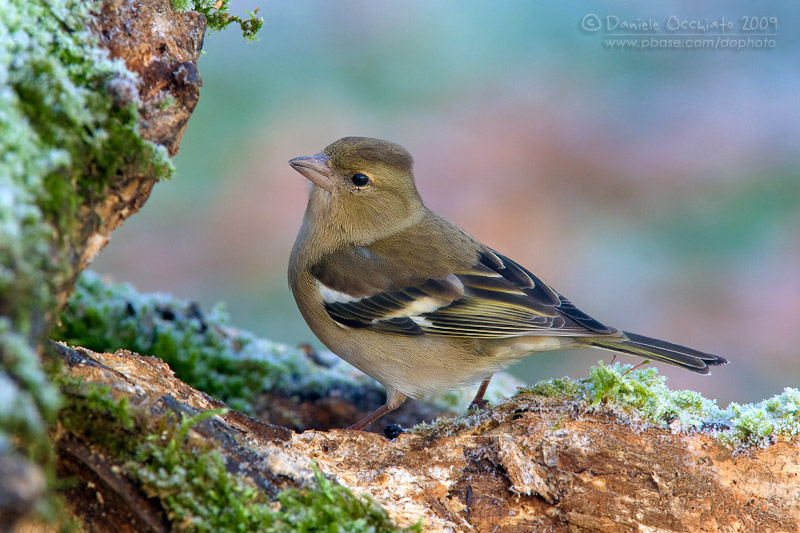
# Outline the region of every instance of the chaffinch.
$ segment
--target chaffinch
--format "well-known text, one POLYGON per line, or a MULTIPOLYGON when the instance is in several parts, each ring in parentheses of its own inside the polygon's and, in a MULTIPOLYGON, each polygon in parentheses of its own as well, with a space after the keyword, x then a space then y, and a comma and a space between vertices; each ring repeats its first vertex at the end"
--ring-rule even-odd
POLYGON ((475 240, 462 229, 426 208, 415 186, 412 156, 398 144, 371 138, 346 137, 331 144, 319 154, 291 159, 290 165, 313 183, 303 222, 290 257, 289 283, 301 313, 317 337, 334 353, 383 384, 387 391, 387 403, 350 427, 361 430, 398 406, 408 397, 440 392, 483 381, 473 404, 479 405, 493 373, 532 353, 580 347, 594 347, 673 364, 701 374, 709 374, 709 366, 728 363, 724 358, 668 342, 608 327, 586 314, 519 264, 475 240))

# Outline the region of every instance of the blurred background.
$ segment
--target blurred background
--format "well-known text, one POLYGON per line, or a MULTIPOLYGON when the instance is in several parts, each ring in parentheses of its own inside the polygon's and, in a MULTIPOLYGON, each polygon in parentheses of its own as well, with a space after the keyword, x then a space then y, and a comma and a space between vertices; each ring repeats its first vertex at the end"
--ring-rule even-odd
MULTIPOLYGON (((232 13, 258 7, 265 20, 260 42, 246 44, 234 28, 207 36, 199 66, 204 83, 198 108, 188 124, 172 180, 158 184, 143 209, 118 230, 91 267, 117 281, 130 281, 141 291, 162 291, 199 302, 206 309, 219 300, 226 302, 234 325, 291 345, 307 341, 320 346, 297 311, 286 282, 286 263, 305 208, 309 184, 286 163, 291 157, 315 154, 332 141, 347 135, 373 136, 401 143, 415 156, 417 184, 427 204, 490 246, 524 264, 585 311, 607 324, 721 354, 733 362, 708 378, 662 366, 672 388, 693 388, 721 403, 758 401, 800 383, 800 70, 798 66, 799 4, 663 2, 659 4, 417 1, 396 2, 276 0, 232 1, 232 13), (733 22, 726 32, 687 26, 682 32, 713 38, 749 32, 733 39, 763 40, 743 49, 620 49, 606 43, 613 38, 641 40, 641 31, 612 27, 618 22, 659 23, 656 39, 677 38, 665 27, 669 21, 733 22), (766 31, 741 31, 744 16, 768 17, 766 31)), ((591 365, 611 354, 587 350, 531 356, 513 367, 513 373, 530 382, 551 377, 584 377, 591 365)))

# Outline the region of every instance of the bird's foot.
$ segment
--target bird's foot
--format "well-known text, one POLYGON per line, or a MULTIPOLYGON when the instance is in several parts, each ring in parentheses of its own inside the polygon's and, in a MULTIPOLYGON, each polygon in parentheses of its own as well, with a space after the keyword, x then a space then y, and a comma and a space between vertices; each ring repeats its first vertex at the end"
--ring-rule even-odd
POLYGON ((401 434, 407 432, 404 428, 398 424, 389 424, 384 429, 384 434, 388 439, 393 440, 397 438, 401 434))

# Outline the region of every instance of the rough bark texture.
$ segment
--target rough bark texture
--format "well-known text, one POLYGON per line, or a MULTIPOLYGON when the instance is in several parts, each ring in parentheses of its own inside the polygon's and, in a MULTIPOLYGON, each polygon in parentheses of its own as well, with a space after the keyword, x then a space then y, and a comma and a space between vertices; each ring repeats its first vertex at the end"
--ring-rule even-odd
MULTIPOLYGON (((782 440, 770 447, 736 455, 709 436, 678 434, 652 427, 634 427, 610 414, 586 414, 555 399, 524 396, 494 408, 488 422, 451 434, 403 434, 393 442, 378 434, 342 430, 293 432, 231 412, 198 429, 198 435, 224 453, 230 465, 247 465, 240 473, 269 493, 305 482, 312 458, 326 474, 359 493, 366 493, 385 506, 398 524, 410 524, 422 517, 425 531, 797 531, 800 520, 800 445, 782 440)), ((108 386, 117 398, 127 397, 134 407, 145 410, 153 421, 164 417, 165 412, 195 411, 218 407, 218 403, 178 381, 161 361, 124 352, 102 354, 59 347, 71 375, 108 386)), ((165 525, 159 501, 143 499, 129 480, 116 478, 113 462, 84 442, 63 432, 59 440, 62 467, 83 479, 72 493, 73 511, 97 532, 119 529, 109 516, 134 517, 157 532, 165 525)))
MULTIPOLYGON (((206 24, 204 15, 193 12, 174 12, 168 0, 106 0, 95 18, 92 30, 98 37, 102 46, 109 50, 110 57, 123 60, 128 69, 139 76, 138 93, 141 133, 143 138, 165 147, 172 157, 176 154, 189 118, 198 101, 201 83, 197 63, 202 47, 206 24)), ((139 210, 149 196, 157 179, 154 175, 122 174, 115 177, 106 193, 95 204, 81 206, 79 231, 78 248, 72 251, 74 271, 73 280, 108 242, 111 232, 128 217, 139 210)), ((129 93, 125 85, 111 86, 120 90, 114 96, 124 102, 138 97, 129 93)), ((65 293, 71 288, 71 284, 63 289, 65 293)))

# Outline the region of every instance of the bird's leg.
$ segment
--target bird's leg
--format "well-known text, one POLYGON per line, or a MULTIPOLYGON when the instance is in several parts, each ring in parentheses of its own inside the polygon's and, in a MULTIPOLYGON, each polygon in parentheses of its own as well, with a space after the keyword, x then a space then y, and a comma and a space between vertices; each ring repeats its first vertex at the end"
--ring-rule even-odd
POLYGON ((387 399, 385 404, 357 422, 349 427, 350 430, 365 430, 369 425, 383 416, 399 407, 406 399, 405 395, 391 388, 387 390, 387 399))
POLYGON ((489 377, 483 380, 478 390, 476 395, 470 404, 468 409, 481 409, 487 406, 489 402, 483 399, 489 384, 492 377, 491 374, 489 377))

